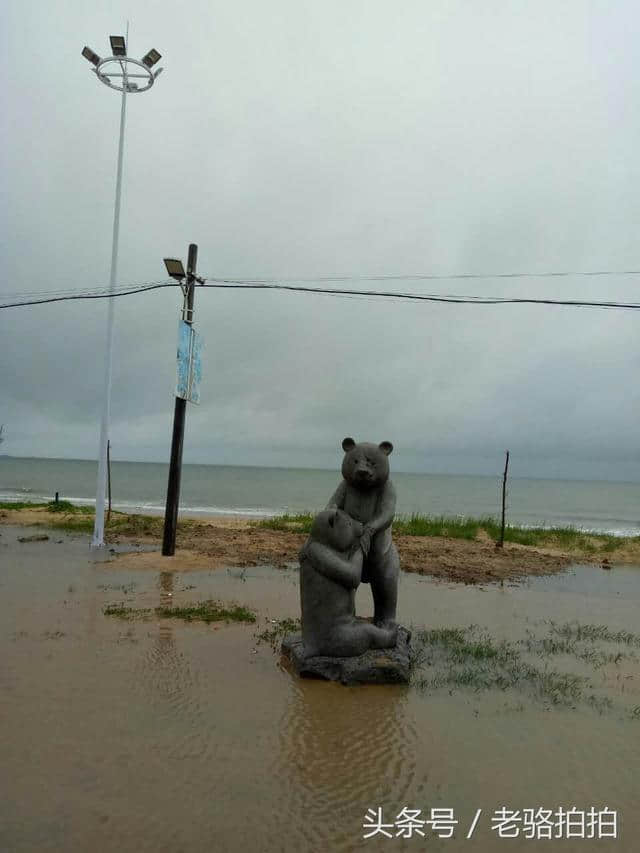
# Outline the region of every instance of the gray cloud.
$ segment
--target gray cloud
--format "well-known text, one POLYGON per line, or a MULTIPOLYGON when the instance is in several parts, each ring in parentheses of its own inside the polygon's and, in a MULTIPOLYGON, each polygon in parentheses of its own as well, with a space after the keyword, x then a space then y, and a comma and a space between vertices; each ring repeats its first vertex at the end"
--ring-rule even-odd
MULTIPOLYGON (((3 293, 99 285, 108 282, 119 107, 118 96, 97 83, 79 54, 85 42, 100 53, 131 14, 131 53, 158 47, 166 70, 150 93, 128 99, 119 281, 163 279, 162 256, 183 255, 190 241, 199 243, 199 270, 208 275, 264 276, 621 269, 640 266, 636 223, 639 218, 638 10, 635 4, 538 3, 526 8, 504 3, 191 3, 184 10, 170 3, 111 3, 108 11, 75 2, 55 6, 9 0, 2 14, 10 38, 4 63, 5 179, 3 293)), ((637 314, 560 308, 419 305, 319 296, 201 289, 196 293, 197 325, 206 341, 202 406, 188 408, 186 461, 334 466, 340 439, 347 434, 396 443, 395 469, 494 473, 507 446, 514 453, 514 474, 640 479, 638 441, 640 352, 637 314)), ((106 302, 92 301, 1 311, 0 421, 7 423, 7 453, 95 457, 101 408, 106 302)), ((172 415, 178 291, 164 290, 118 299, 112 438, 116 458, 167 459, 172 415)), ((640 301, 635 277, 568 278, 398 284, 419 291, 640 301)))

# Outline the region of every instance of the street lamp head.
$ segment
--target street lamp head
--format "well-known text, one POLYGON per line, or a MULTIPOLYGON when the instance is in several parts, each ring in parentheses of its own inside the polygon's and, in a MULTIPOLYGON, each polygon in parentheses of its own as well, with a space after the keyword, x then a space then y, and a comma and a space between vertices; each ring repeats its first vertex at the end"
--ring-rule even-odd
POLYGON ((113 56, 126 56, 126 44, 124 36, 110 36, 110 40, 112 52, 113 56))
POLYGON ((157 63, 161 57, 161 54, 155 49, 151 49, 142 59, 143 64, 149 68, 153 67, 157 63))
POLYGON ((101 60, 101 58, 87 46, 85 46, 82 51, 82 55, 90 62, 95 66, 97 66, 101 60))
POLYGON ((93 65, 92 69, 99 80, 110 88, 123 93, 141 93, 150 89, 163 69, 156 66, 162 55, 154 48, 148 51, 142 59, 135 59, 127 55, 127 42, 124 36, 110 35, 110 42, 112 54, 104 58, 99 56, 86 45, 82 51, 82 55, 93 65), (137 78, 136 83, 130 78, 137 78))
POLYGON ((181 259, 165 258, 164 261, 169 276, 181 282, 186 277, 186 273, 181 259))

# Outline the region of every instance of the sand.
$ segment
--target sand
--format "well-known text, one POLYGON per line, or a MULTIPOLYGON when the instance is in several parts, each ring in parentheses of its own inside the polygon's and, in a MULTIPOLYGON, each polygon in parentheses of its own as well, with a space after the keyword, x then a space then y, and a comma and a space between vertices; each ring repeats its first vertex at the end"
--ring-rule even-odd
MULTIPOLYGON (((481 534, 473 541, 435 537, 395 536, 403 570, 468 584, 495 582, 557 572, 574 563, 603 562, 603 555, 585 555, 549 548, 531 547, 508 543, 500 550, 486 535, 481 534)), ((307 536, 287 531, 276 531, 256 526, 255 520, 216 517, 205 519, 199 517, 178 531, 176 556, 166 559, 177 570, 209 569, 223 566, 244 567, 266 564, 281 567, 296 564, 299 550, 307 536)), ((161 519, 156 519, 155 535, 108 535, 109 544, 138 543, 145 545, 147 553, 114 556, 114 560, 128 568, 156 567, 161 541, 156 531, 161 528, 161 519)), ((0 521, 6 524, 47 526, 51 524, 51 514, 43 508, 0 511, 0 521)), ((632 563, 640 566, 640 546, 636 543, 630 543, 605 558, 605 568, 618 563, 632 563)))

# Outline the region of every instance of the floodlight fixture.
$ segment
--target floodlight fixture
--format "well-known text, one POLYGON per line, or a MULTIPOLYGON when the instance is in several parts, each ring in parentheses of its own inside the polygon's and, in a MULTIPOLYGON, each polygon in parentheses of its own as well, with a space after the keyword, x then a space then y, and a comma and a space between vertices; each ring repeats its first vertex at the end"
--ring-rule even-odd
POLYGON ((126 42, 124 36, 110 36, 110 40, 112 52, 113 56, 126 56, 126 42))
POLYGON ((153 67, 157 63, 161 57, 161 54, 155 49, 151 49, 142 59, 143 64, 149 68, 153 67))
POLYGON ((101 59, 98 55, 87 46, 86 45, 82 51, 82 55, 90 62, 95 66, 96 66, 100 63, 101 59))
POLYGON ((179 259, 169 258, 165 258, 164 261, 169 276, 181 282, 186 276, 186 275, 182 261, 179 259))

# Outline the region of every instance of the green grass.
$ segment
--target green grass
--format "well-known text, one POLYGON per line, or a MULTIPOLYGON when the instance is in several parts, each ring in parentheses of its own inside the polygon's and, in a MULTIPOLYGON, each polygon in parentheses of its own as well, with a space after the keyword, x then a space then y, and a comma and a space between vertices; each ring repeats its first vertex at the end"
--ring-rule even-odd
POLYGON ((84 515, 56 519, 46 523, 46 527, 73 532, 91 532, 94 527, 94 516, 84 515))
POLYGON ((573 640, 580 641, 598 641, 622 644, 640 647, 640 635, 625 630, 613 631, 604 625, 582 624, 575 622, 570 622, 559 625, 551 622, 550 633, 554 634, 569 641, 573 640))
POLYGON ((604 626, 582 625, 574 623, 558 626, 551 622, 547 637, 536 637, 529 631, 527 639, 511 642, 506 640, 496 641, 476 626, 442 628, 414 632, 413 644, 418 662, 412 674, 412 681, 419 689, 466 688, 476 691, 513 689, 526 693, 548 705, 572 706, 581 700, 602 714, 613 706, 612 699, 585 692, 593 686, 589 677, 570 672, 562 672, 545 662, 539 666, 523 658, 524 651, 546 658, 561 654, 572 655, 590 664, 595 670, 606 664, 618 664, 623 658, 633 656, 633 652, 603 650, 593 644, 598 640, 627 646, 640 644, 640 636, 624 631, 611 631, 604 626), (425 665, 429 667, 428 674, 424 672, 425 665))
POLYGON ((40 508, 48 506, 46 503, 38 503, 15 501, 4 501, 0 503, 0 509, 9 510, 17 510, 35 508, 40 508))
POLYGON ((126 619, 144 618, 154 614, 160 618, 177 618, 188 622, 195 621, 201 621, 207 623, 224 621, 225 622, 240 622, 253 623, 257 620, 255 613, 250 609, 238 604, 225 604, 219 601, 207 600, 183 606, 147 608, 135 608, 127 606, 123 603, 109 605, 102 610, 105 615, 126 619))
POLYGON ((164 608, 160 607, 155 609, 156 615, 162 618, 177 618, 187 621, 202 621, 206 623, 221 621, 230 622, 240 622, 255 623, 257 615, 251 610, 238 604, 226 605, 219 601, 207 600, 193 605, 179 606, 164 608))
POLYGON ((466 628, 446 628, 422 631, 417 633, 417 644, 439 647, 447 652, 448 661, 454 663, 465 663, 477 661, 505 662, 518 655, 512 644, 504 640, 496 644, 486 632, 480 632, 476 625, 472 625, 466 628))
MULTIPOLYGON (((606 534, 587 533, 572 527, 541 527, 529 528, 508 524, 505 529, 505 542, 531 546, 547 546, 589 555, 604 553, 610 554, 627 544, 640 544, 640 537, 616 537, 606 534)), ((475 540, 482 531, 497 543, 500 537, 500 522, 494 517, 454 517, 415 514, 395 519, 392 531, 397 535, 405 535, 475 540)), ((76 506, 67 501, 44 503, 0 502, 0 509, 12 509, 47 508, 52 514, 61 513, 66 517, 47 522, 47 526, 72 531, 92 531, 94 510, 91 506, 76 506)), ((162 537, 164 519, 160 516, 150 516, 113 511, 106 527, 107 533, 135 536, 162 537)), ((315 514, 306 513, 286 514, 250 523, 259 528, 309 535, 315 514)), ((183 519, 177 524, 180 532, 201 527, 196 520, 183 519)))
MULTIPOLYGON (((505 542, 531 546, 548 546, 590 554, 603 552, 611 553, 630 542, 640 544, 640 537, 617 537, 606 534, 586 533, 574 527, 524 527, 508 524, 505 528, 505 542)), ((473 518, 467 517, 428 516, 419 514, 396 518, 393 524, 393 532, 397 535, 426 536, 473 540, 483 531, 495 542, 499 541, 501 526, 498 518, 488 517, 473 518)), ((314 516, 310 513, 286 514, 255 522, 255 526, 267 529, 309 534, 314 516)))
MULTIPOLYGON (((93 507, 76 505, 68 501, 63 500, 57 502, 53 501, 45 503, 11 502, 0 502, 0 509, 14 510, 38 508, 46 508, 53 516, 50 520, 37 522, 38 524, 57 529, 75 532, 92 532, 94 525, 95 511, 93 507), (64 518, 56 518, 55 514, 64 515, 64 518)), ((145 535, 158 537, 162 536, 164 520, 162 516, 150 516, 138 514, 129 514, 113 510, 109 522, 105 524, 105 532, 134 536, 145 535)), ((198 523, 190 520, 181 520, 178 524, 178 529, 182 531, 198 523)))
MULTIPOLYGON (((113 510, 109 522, 105 522, 105 533, 136 537, 145 536, 161 540, 163 534, 164 522, 163 516, 151 516, 134 513, 129 514, 113 510)), ((49 522, 47 522, 47 526, 70 531, 93 531, 95 513, 92 508, 80 508, 90 510, 80 518, 76 515, 49 522)), ((199 524, 196 520, 182 519, 178 521, 177 533, 183 533, 191 529, 197 528, 199 524)))
POLYGON ((442 516, 433 517, 414 514, 410 517, 396 519, 393 525, 393 532, 398 535, 404 535, 438 537, 457 538, 472 540, 476 538, 481 526, 481 520, 470 518, 453 518, 442 516))
POLYGON ((32 503, 34 502, 8 501, 0 502, 0 509, 11 510, 17 510, 39 508, 46 508, 49 512, 56 513, 54 512, 79 514, 94 515, 94 511, 93 507, 76 505, 66 500, 60 500, 56 503, 55 501, 32 503))
MULTIPOLYGON (((573 527, 536 527, 528 528, 511 525, 506 525, 504 541, 531 546, 545 545, 553 546, 567 550, 577 550, 587 553, 594 553, 598 551, 612 552, 624 545, 629 539, 622 537, 616 537, 608 534, 588 533, 573 527)), ((496 519, 486 518, 480 520, 480 525, 494 541, 498 541, 500 537, 500 522, 496 519)), ((640 541, 640 537, 636 537, 630 541, 640 541)))
POLYGON ((284 619, 271 621, 271 626, 256 634, 256 644, 258 645, 262 642, 268 643, 275 652, 279 651, 281 642, 285 635, 292 633, 297 633, 301 631, 301 624, 300 619, 284 618, 284 619))
POLYGON ((310 513, 301 513, 292 515, 288 514, 281 515, 256 522, 252 522, 252 525, 261 528, 279 531, 284 531, 309 534, 315 516, 310 513))
MULTIPOLYGON (((559 636, 553 636, 557 633, 552 629, 547 637, 535 637, 530 631, 527 639, 520 641, 528 651, 541 657, 553 655, 562 655, 573 656, 590 664, 596 669, 608 664, 618 664, 621 660, 636 657, 634 653, 623 650, 607 651, 596 647, 586 640, 597 638, 567 634, 559 636)), ((596 639, 606 639, 604 636, 596 639)))
POLYGON ((94 516, 95 514, 93 507, 89 506, 75 505, 68 501, 63 500, 58 502, 50 501, 45 505, 48 511, 52 513, 62 513, 86 515, 94 516))
POLYGON ((135 608, 127 606, 122 603, 107 605, 103 610, 104 615, 111 616, 115 616, 122 619, 133 619, 151 614, 152 610, 149 608, 135 608))

